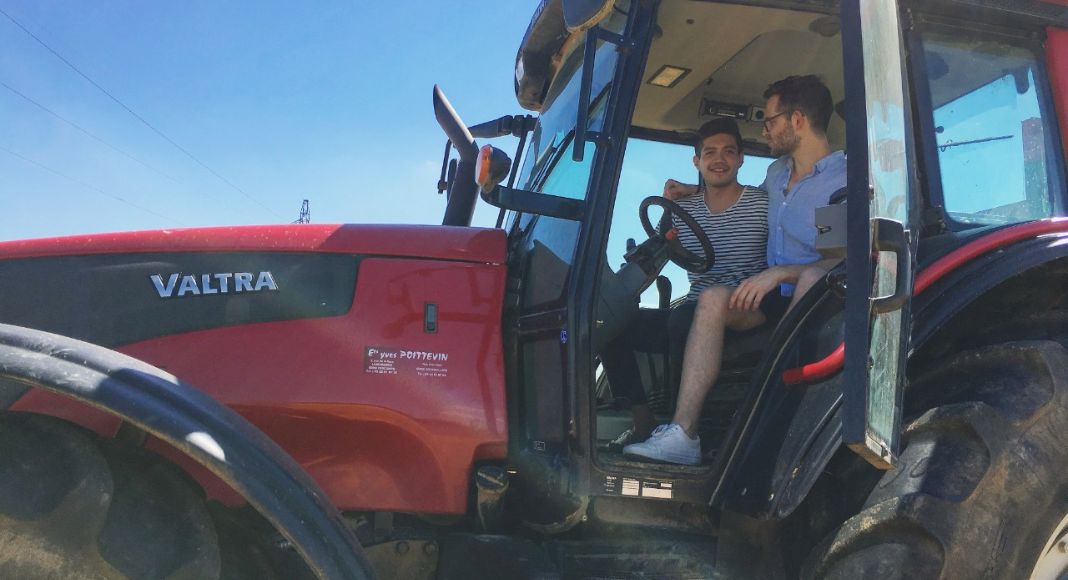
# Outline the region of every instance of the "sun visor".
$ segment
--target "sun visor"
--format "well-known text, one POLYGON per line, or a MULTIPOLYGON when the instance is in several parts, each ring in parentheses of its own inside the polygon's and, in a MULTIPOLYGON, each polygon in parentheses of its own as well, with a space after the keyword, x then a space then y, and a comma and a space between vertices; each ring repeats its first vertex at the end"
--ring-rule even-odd
POLYGON ((540 112, 551 84, 557 72, 561 59, 561 52, 565 50, 569 39, 593 27, 609 14, 614 4, 614 0, 543 0, 534 14, 517 55, 515 70, 515 91, 518 102, 524 108, 540 112))
POLYGON ((520 105, 529 110, 540 111, 557 66, 553 58, 562 48, 569 34, 565 24, 561 0, 543 0, 533 16, 517 55, 515 69, 515 90, 517 99, 520 105))
POLYGON ((584 32, 598 23, 608 15, 614 5, 615 0, 562 0, 562 7, 564 19, 567 30, 571 33, 584 32))

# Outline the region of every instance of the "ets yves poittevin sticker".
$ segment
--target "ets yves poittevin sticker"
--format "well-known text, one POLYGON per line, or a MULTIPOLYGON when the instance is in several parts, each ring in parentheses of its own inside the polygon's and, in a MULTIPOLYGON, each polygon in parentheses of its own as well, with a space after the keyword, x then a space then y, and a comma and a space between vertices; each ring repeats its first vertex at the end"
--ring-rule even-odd
POLYGON ((364 363, 364 372, 369 374, 390 375, 411 375, 423 377, 446 377, 448 373, 449 352, 413 350, 403 348, 372 346, 367 346, 365 350, 364 363))

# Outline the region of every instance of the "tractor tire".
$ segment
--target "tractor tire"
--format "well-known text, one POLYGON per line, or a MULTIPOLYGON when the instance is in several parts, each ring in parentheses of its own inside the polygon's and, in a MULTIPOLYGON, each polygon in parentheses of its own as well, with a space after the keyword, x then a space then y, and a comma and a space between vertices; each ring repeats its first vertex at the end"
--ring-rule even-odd
POLYGON ((0 578, 39 579, 49 578, 96 579, 126 578, 147 579, 210 579, 220 577, 220 557, 214 526, 203 501, 176 468, 149 453, 111 441, 102 441, 84 430, 54 418, 30 414, 4 412, 0 414, 0 578))
MULTIPOLYGON (((801 571, 802 578, 851 579, 862 578, 897 579, 994 579, 1031 578, 1037 563, 1050 564, 1051 547, 1063 531, 1068 511, 1068 349, 1055 341, 1002 343, 967 352, 922 374, 907 390, 908 407, 927 409, 906 425, 898 467, 885 473, 871 491, 859 513, 848 519, 813 550, 801 571)), ((1050 578, 1063 578, 1068 569, 1061 569, 1050 578)))

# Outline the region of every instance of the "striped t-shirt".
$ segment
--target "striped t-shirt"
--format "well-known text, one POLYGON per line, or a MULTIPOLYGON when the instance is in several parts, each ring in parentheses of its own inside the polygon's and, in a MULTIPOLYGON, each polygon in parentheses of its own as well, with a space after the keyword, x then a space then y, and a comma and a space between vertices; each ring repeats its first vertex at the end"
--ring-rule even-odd
MULTIPOLYGON (((768 234, 768 194, 761 189, 745 186, 738 200, 729 208, 718 214, 711 213, 705 202, 703 189, 693 195, 677 200, 678 205, 688 212, 708 236, 715 253, 715 263, 709 271, 702 274, 688 273, 690 289, 685 300, 696 300, 703 290, 714 285, 736 286, 745 279, 761 272, 767 268, 766 258, 768 234)), ((684 248, 701 256, 702 248, 696 236, 679 218, 673 217, 673 224, 679 231, 679 240, 684 248)))

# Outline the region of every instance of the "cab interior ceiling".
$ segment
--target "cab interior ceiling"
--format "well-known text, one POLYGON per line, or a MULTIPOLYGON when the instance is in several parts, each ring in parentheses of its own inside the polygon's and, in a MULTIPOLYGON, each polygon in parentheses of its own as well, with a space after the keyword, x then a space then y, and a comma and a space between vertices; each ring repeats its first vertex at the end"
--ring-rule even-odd
MULTIPOLYGON (((634 126, 658 132, 688 133, 717 116, 702 111, 705 102, 763 108, 765 101, 763 94, 769 84, 791 75, 816 74, 829 86, 837 110, 844 98, 841 40, 837 16, 821 13, 706 2, 677 1, 661 3, 657 17, 657 27, 641 85, 633 121, 634 126), (680 67, 691 71, 672 87, 655 86, 648 82, 665 66, 680 67)), ((760 117, 737 118, 744 140, 749 144, 764 144, 760 117)), ((841 115, 837 113, 832 116, 828 132, 829 141, 835 149, 845 149, 845 125, 841 115)))

